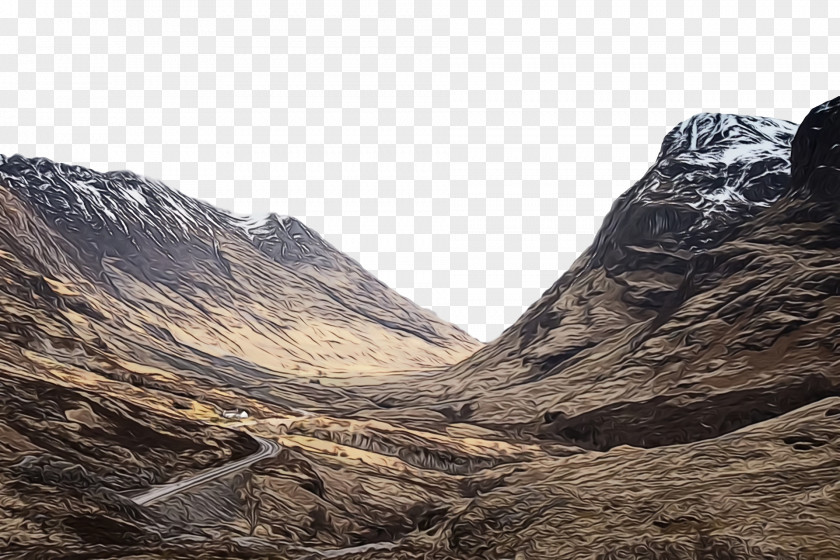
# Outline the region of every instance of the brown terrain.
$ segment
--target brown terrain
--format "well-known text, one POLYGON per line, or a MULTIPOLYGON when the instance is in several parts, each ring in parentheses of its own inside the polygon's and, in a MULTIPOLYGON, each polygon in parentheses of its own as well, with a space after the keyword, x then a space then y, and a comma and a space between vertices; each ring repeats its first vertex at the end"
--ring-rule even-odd
POLYGON ((300 558, 704 560, 840 558, 840 97, 813 110, 800 126, 767 118, 698 114, 667 134, 658 159, 641 180, 617 200, 592 246, 501 338, 484 345, 390 290, 293 218, 238 219, 128 172, 104 173, 18 156, 0 158, 0 558, 300 558))

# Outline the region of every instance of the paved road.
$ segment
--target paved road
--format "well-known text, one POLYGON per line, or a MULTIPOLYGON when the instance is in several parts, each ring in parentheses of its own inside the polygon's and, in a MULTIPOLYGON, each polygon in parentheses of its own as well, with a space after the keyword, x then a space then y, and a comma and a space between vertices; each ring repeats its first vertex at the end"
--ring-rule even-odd
POLYGON ((377 542, 357 546, 347 547, 339 549, 304 549, 314 554, 300 560, 314 560, 317 558, 340 558, 347 555, 361 553, 374 550, 390 550, 397 546, 397 542, 377 542))
MULTIPOLYGON (((245 468, 262 459, 275 456, 281 451, 282 445, 278 442, 249 434, 260 445, 257 452, 247 457, 198 474, 190 478, 177 482, 155 487, 138 496, 131 498, 134 502, 140 505, 145 505, 155 502, 245 468)), ((308 553, 302 560, 312 560, 320 558, 333 559, 338 559, 346 555, 360 553, 375 550, 388 550, 396 547, 398 543, 390 542, 378 542, 356 546, 334 549, 326 549, 322 550, 308 547, 301 547, 289 542, 294 551, 308 553)), ((264 542, 248 537, 242 537, 238 539, 244 544, 254 541, 260 544, 264 542)))
POLYGON ((190 478, 177 482, 155 487, 131 499, 139 505, 146 505, 208 482, 231 473, 245 468, 264 458, 272 457, 278 454, 282 447, 278 442, 252 435, 259 445, 258 452, 234 462, 228 463, 219 467, 202 472, 190 478))

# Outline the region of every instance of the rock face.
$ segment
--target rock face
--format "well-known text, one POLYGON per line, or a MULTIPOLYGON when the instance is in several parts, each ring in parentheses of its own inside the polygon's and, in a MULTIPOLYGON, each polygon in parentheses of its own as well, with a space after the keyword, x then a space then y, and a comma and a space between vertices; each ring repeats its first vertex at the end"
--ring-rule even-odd
POLYGON ((16 558, 85 558, 600 559, 831 559, 840 557, 837 472, 840 456, 840 199, 840 97, 814 109, 801 125, 754 117, 701 113, 669 132, 656 161, 641 180, 617 200, 592 246, 500 339, 483 346, 392 292, 297 221, 288 217, 235 218, 129 173, 103 173, 15 156, 0 161, 0 526, 0 547, 16 558), (161 501, 141 505, 131 499, 156 485, 195 477, 207 479, 161 501), (228 468, 259 450, 267 439, 280 444, 280 451, 240 469, 228 468), (225 418, 224 410, 247 411, 248 418, 225 418))

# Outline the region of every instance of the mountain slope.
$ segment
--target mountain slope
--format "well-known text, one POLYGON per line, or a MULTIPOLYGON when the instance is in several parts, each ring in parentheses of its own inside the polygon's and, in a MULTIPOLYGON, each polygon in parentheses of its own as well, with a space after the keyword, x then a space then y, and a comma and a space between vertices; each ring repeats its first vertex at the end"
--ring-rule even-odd
POLYGON ((305 376, 335 376, 439 367, 463 358, 479 347, 476 341, 390 290, 294 219, 271 216, 259 222, 237 219, 173 191, 158 183, 124 172, 100 174, 83 168, 16 156, 0 160, 0 187, 3 191, 3 213, 16 227, 7 229, 0 249, 22 258, 23 264, 78 293, 78 299, 119 312, 106 323, 121 330, 141 332, 157 344, 178 344, 180 356, 191 360, 190 353, 204 353, 219 359, 238 359, 267 372, 305 376), (35 250, 21 238, 22 227, 32 236, 49 238, 35 250))
POLYGON ((840 516, 837 509, 838 488, 835 469, 840 455, 840 398, 829 398, 778 418, 715 439, 685 445, 642 449, 623 446, 606 453, 593 452, 562 458, 548 458, 532 462, 525 470, 504 466, 477 476, 471 482, 478 491, 458 515, 444 523, 433 542, 420 540, 404 544, 404 550, 364 558, 509 558, 526 559, 549 558, 610 560, 631 559, 831 559, 839 555, 840 516))
MULTIPOLYGON (((458 483, 444 472, 434 489, 399 470, 386 473, 359 463, 358 485, 398 488, 405 497, 386 507, 376 507, 377 493, 349 497, 345 446, 338 449, 323 431, 335 414, 371 406, 369 401, 318 382, 445 366, 472 352, 479 344, 456 328, 397 295, 294 219, 271 216, 258 220, 235 218, 128 172, 100 174, 83 168, 16 156, 0 160, 0 372, 4 395, 0 412, 0 556, 44 558, 107 556, 113 548, 119 557, 136 549, 164 557, 172 547, 195 557, 196 551, 218 548, 220 559, 237 546, 234 541, 259 532, 288 544, 346 545, 378 535, 383 518, 393 525, 386 536, 412 531, 458 483), (139 506, 128 498, 154 484, 169 483, 253 453, 257 444, 243 432, 261 432, 279 443, 282 426, 317 413, 320 425, 297 428, 283 443, 285 449, 264 475, 239 474, 159 505, 139 506), (225 409, 246 409, 250 416, 244 425, 222 417, 225 409), (179 513, 178 502, 200 505, 201 519, 179 513), (276 512, 298 511, 300 526, 276 512), (280 509, 258 513, 263 501, 280 509)), ((405 439, 422 448, 432 435, 407 435, 383 423, 347 430, 365 458, 367 445, 378 447, 377 460, 390 464, 397 440, 405 439)), ((467 467, 482 447, 449 440, 443 458, 457 456, 467 467)), ((433 453, 417 452, 408 465, 440 462, 433 453)))
POLYGON ((579 352, 611 337, 621 330, 679 303, 682 277, 691 258, 717 245, 735 226, 751 219, 785 194, 789 184, 789 149, 796 127, 792 123, 772 119, 719 114, 700 114, 677 126, 664 139, 658 159, 643 178, 616 200, 593 244, 552 288, 506 331, 499 341, 458 365, 473 375, 492 371, 495 377, 511 368, 506 364, 509 355, 515 369, 528 368, 527 378, 545 377, 579 352))
MULTIPOLYGON (((721 121, 759 123, 753 136, 742 132, 719 135, 717 151, 748 154, 742 165, 728 166, 722 174, 682 171, 700 182, 674 183, 674 194, 649 222, 640 222, 639 212, 652 212, 649 201, 637 209, 633 201, 644 199, 649 181, 672 163, 674 138, 696 127, 684 124, 666 138, 661 158, 644 179, 618 201, 594 244, 564 277, 501 338, 451 369, 442 385, 432 387, 409 407, 426 407, 449 419, 504 431, 525 439, 549 440, 603 450, 624 444, 647 447, 685 443, 714 437, 840 393, 840 354, 835 343, 840 322, 840 224, 833 171, 840 163, 835 159, 833 112, 822 107, 811 112, 792 142, 792 181, 786 178, 788 166, 771 144, 765 121, 721 121), (669 220, 669 215, 689 214, 686 192, 708 192, 708 181, 729 184, 735 203, 743 205, 734 215, 707 209, 687 222, 669 220), (770 197, 747 203, 741 193, 759 191, 770 197)), ((367 390, 365 396, 392 404, 405 396, 390 385, 367 390)), ((683 146, 710 146, 701 138, 682 141, 683 146)), ((692 161, 706 162, 711 159, 703 154, 692 161)), ((685 178, 677 173, 671 183, 685 178)))
MULTIPOLYGON (((695 222, 668 221, 684 211, 683 185, 671 183, 675 195, 646 223, 637 223, 632 191, 619 200, 594 246, 506 335, 449 371, 441 388, 428 381, 419 399, 409 400, 396 383, 357 391, 389 405, 388 418, 417 415, 419 410, 437 411, 441 418, 505 432, 507 440, 556 441, 581 444, 592 451, 563 457, 539 457, 524 465, 501 465, 478 472, 466 483, 471 489, 432 534, 415 534, 390 551, 356 555, 352 558, 490 558, 651 559, 828 559, 840 556, 836 469, 840 456, 837 422, 840 412, 840 245, 840 97, 812 110, 791 141, 790 180, 786 179, 787 162, 749 160, 756 166, 779 164, 774 193, 758 209, 742 208, 733 216, 704 211, 695 222), (501 367, 495 379, 484 368, 501 367)), ((750 181, 751 174, 727 168, 721 176, 750 181)), ((695 129, 685 123, 674 132, 695 129)))
MULTIPOLYGON (((647 173, 615 202, 592 246, 577 259, 570 270, 498 338, 438 378, 440 385, 431 388, 426 401, 473 398, 488 390, 498 390, 550 378, 593 353, 609 353, 626 344, 634 331, 645 332, 685 299, 692 267, 697 259, 719 245, 738 225, 747 222, 776 202, 789 191, 789 150, 796 126, 786 121, 721 114, 700 114, 675 127, 664 139, 659 156, 647 173)), ((400 379, 381 388, 382 398, 394 403, 402 397, 400 379)))

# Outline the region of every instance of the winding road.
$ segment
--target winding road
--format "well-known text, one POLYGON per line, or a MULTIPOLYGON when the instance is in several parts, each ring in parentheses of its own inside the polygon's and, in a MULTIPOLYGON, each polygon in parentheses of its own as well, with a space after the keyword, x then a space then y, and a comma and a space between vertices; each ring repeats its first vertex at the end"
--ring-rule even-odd
MULTIPOLYGON (((141 494, 130 498, 139 505, 146 505, 162 500, 171 496, 243 469, 265 458, 276 456, 283 447, 279 442, 249 434, 259 444, 259 449, 253 454, 234 462, 228 463, 219 467, 207 470, 181 481, 154 487, 141 494)), ((322 558, 331 559, 337 559, 347 555, 376 550, 390 550, 398 545, 394 542, 376 542, 367 544, 336 549, 319 550, 314 548, 291 545, 298 551, 307 555, 300 559, 305 560, 322 558)), ((247 543, 253 539, 247 537, 238 539, 241 543, 247 543)))
POLYGON ((219 467, 204 471, 192 477, 176 482, 155 487, 141 494, 130 498, 139 505, 147 505, 200 485, 245 468, 265 458, 276 456, 282 448, 281 443, 249 434, 260 445, 257 452, 240 460, 223 465, 219 467))

